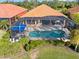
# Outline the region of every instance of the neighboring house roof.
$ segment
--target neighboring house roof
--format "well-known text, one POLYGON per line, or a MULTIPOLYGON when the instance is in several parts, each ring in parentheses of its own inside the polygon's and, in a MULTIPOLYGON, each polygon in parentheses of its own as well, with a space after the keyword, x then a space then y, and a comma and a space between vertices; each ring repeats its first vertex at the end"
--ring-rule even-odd
POLYGON ((21 15, 28 10, 26 9, 12 4, 0 4, 0 18, 11 18, 17 15, 20 15, 21 13, 21 15))
POLYGON ((38 17, 51 16, 63 16, 65 15, 61 13, 56 10, 55 10, 48 6, 44 4, 41 5, 31 10, 22 16, 23 17, 38 17))
POLYGON ((70 14, 79 13, 79 6, 78 6, 68 9, 68 11, 70 14))

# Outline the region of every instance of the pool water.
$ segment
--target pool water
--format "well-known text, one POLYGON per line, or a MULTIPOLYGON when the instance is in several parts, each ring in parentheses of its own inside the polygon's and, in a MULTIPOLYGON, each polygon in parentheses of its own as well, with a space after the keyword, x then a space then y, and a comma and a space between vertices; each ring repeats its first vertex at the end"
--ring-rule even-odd
POLYGON ((65 36, 65 32, 61 30, 55 30, 51 31, 34 31, 29 33, 30 38, 31 37, 42 38, 61 38, 65 36))

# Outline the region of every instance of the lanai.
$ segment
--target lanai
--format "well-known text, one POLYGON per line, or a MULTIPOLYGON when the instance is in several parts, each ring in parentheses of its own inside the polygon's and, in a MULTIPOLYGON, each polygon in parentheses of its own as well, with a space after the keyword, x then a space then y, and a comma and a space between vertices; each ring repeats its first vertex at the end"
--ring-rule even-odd
POLYGON ((54 22, 52 21, 56 22, 54 21, 58 20, 62 22, 66 19, 66 16, 58 11, 54 9, 53 9, 50 7, 44 4, 41 5, 31 10, 22 16, 22 18, 27 20, 27 24, 30 23, 28 24, 37 25, 39 23, 40 23, 44 24, 45 20, 47 22, 50 22, 50 24, 54 22), (43 22, 43 20, 44 20, 44 21, 43 22))
POLYGON ((22 16, 22 21, 23 19, 26 20, 26 24, 29 26, 30 25, 34 27, 40 24, 45 25, 49 25, 47 26, 53 25, 57 22, 63 23, 62 24, 62 26, 65 27, 65 25, 72 26, 74 26, 73 22, 68 19, 65 15, 54 9, 53 9, 50 7, 44 4, 41 5, 33 9, 26 13, 22 16), (65 21, 68 20, 68 22, 65 21))

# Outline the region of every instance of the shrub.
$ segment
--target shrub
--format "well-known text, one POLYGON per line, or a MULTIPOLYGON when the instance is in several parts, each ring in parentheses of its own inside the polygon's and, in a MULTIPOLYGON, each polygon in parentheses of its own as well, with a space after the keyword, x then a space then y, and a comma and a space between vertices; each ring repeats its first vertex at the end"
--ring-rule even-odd
POLYGON ((76 52, 79 44, 79 30, 78 29, 74 29, 71 33, 71 39, 70 43, 74 45, 75 47, 75 49, 74 49, 76 52))
POLYGON ((21 39, 19 43, 20 43, 22 49, 23 47, 27 52, 29 49, 29 42, 28 38, 25 37, 21 39))
POLYGON ((67 10, 67 8, 62 8, 61 11, 63 14, 66 14, 67 10))
POLYGON ((13 44, 12 44, 8 41, 10 40, 5 39, 1 39, 0 42, 0 55, 6 56, 9 55, 13 55, 17 52, 18 46, 19 45, 13 44))
POLYGON ((34 41, 30 41, 29 44, 29 49, 32 49, 42 45, 48 44, 50 43, 46 40, 36 40, 34 41))
POLYGON ((78 45, 77 52, 79 52, 79 47, 78 45))
POLYGON ((18 42, 20 43, 24 46, 26 43, 27 45, 29 41, 28 38, 25 37, 23 38, 18 42))
POLYGON ((58 40, 50 40, 50 44, 52 44, 58 46, 64 46, 66 44, 62 41, 58 40))
POLYGON ((72 14, 71 16, 73 20, 74 20, 76 24, 79 24, 79 13, 75 13, 77 14, 72 14))
POLYGON ((5 39, 9 39, 10 38, 10 34, 9 31, 7 32, 6 33, 2 38, 5 39))
POLYGON ((11 43, 9 40, 9 38, 8 33, 4 35, 2 40, 1 38, 0 41, 0 55, 3 56, 12 56, 17 55, 15 54, 21 51, 24 50, 25 43, 26 45, 28 42, 27 38, 22 38, 19 42, 11 43))
POLYGON ((52 41, 54 40, 32 40, 34 41, 29 41, 29 43, 25 45, 25 49, 28 50, 26 49, 30 50, 36 48, 36 47, 48 44, 50 44, 58 46, 64 46, 64 42, 62 41, 56 40, 52 41))

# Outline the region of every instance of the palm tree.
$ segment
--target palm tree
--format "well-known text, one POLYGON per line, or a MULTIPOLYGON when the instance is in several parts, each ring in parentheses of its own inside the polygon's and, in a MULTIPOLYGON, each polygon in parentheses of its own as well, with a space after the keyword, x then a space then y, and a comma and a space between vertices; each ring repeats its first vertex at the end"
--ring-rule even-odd
POLYGON ((73 30, 72 32, 71 43, 77 45, 75 46, 75 50, 76 52, 79 44, 79 30, 73 30))
POLYGON ((54 7, 56 10, 59 3, 59 0, 53 0, 54 7))
POLYGON ((35 4, 34 2, 35 6, 37 6, 38 2, 37 0, 34 0, 35 4))
POLYGON ((8 30, 9 25, 8 24, 8 20, 3 20, 1 21, 0 22, 0 29, 8 30))
POLYGON ((33 3, 33 7, 36 7, 38 4, 38 0, 30 0, 31 3, 33 3))

